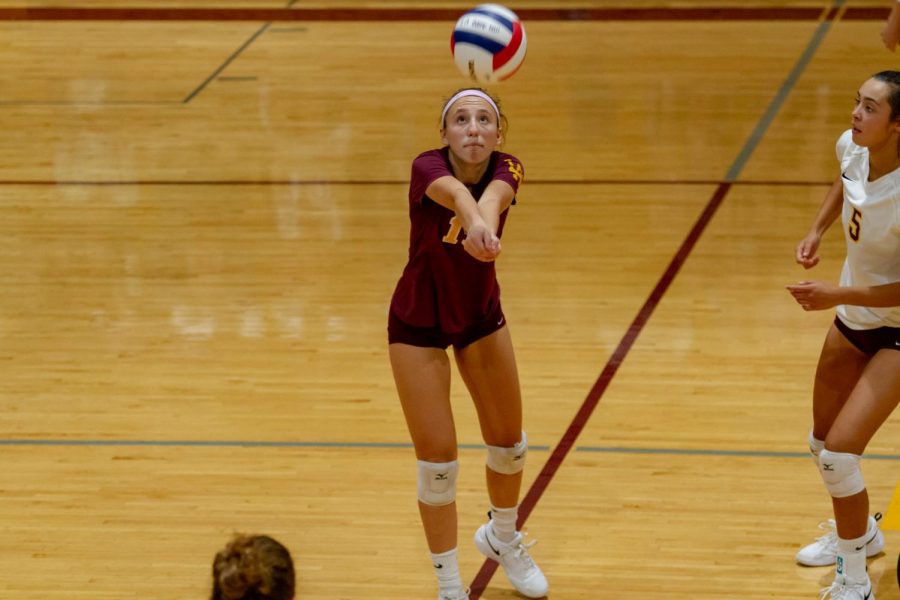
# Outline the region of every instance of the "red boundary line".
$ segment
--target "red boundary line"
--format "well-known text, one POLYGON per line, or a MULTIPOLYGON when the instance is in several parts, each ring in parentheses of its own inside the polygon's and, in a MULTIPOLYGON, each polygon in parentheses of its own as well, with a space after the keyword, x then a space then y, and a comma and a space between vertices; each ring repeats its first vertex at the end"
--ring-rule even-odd
MULTIPOLYGON (((0 21, 264 21, 271 22, 294 21, 454 21, 461 15, 463 9, 419 9, 407 8, 373 9, 358 8, 330 9, 278 8, 271 9, 229 8, 74 8, 41 7, 37 8, 0 8, 0 21)), ((822 9, 813 7, 678 7, 672 8, 657 8, 553 9, 547 8, 521 9, 517 12, 522 19, 528 21, 666 21, 819 20, 822 16, 822 9)), ((849 7, 842 18, 852 20, 882 20, 887 17, 889 8, 871 6, 867 7, 849 7)))
MULTIPOLYGON (((652 314, 730 189, 732 183, 721 183, 718 187, 658 282, 625 333, 578 411, 523 499, 519 506, 517 529, 521 529, 586 424, 612 379, 652 314)), ((470 600, 478 600, 497 568, 498 563, 487 558, 471 584, 470 600)))

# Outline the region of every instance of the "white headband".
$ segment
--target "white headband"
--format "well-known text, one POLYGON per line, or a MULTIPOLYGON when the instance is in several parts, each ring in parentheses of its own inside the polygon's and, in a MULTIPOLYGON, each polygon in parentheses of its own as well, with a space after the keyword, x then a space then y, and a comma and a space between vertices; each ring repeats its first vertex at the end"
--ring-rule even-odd
POLYGON ((450 108, 455 102, 464 97, 471 96, 475 96, 486 100, 491 106, 495 112, 499 122, 500 116, 499 110, 493 99, 485 93, 476 89, 467 89, 459 92, 447 101, 442 111, 441 122, 442 128, 445 124, 445 117, 450 108))

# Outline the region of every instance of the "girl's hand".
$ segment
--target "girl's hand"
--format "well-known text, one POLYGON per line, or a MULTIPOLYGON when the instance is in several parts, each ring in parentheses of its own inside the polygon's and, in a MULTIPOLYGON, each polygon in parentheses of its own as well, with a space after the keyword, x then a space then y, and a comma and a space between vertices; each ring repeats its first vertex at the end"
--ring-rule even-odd
POLYGON ((798 264, 802 265, 805 269, 809 269, 819 264, 820 258, 817 253, 821 238, 817 233, 811 232, 798 244, 795 250, 795 259, 798 264))
POLYGON ((483 223, 479 223, 472 226, 468 232, 463 243, 464 249, 473 257, 483 262, 490 262, 495 260, 499 255, 501 250, 500 239, 483 223))
POLYGON ((840 288, 836 286, 820 281, 802 281, 794 285, 788 285, 786 288, 802 308, 807 311, 828 309, 841 303, 840 292, 840 288))

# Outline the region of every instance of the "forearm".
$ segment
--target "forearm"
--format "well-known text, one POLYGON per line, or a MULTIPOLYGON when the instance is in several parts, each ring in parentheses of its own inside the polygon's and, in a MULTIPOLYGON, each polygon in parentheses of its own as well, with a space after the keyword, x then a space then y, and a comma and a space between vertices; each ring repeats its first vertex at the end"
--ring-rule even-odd
POLYGON ((480 213, 486 224, 491 231, 496 233, 499 226, 500 216, 511 205, 515 192, 507 182, 496 180, 490 183, 481 197, 478 203, 478 208, 480 213))
POLYGON ((464 185, 460 184, 460 188, 456 189, 452 195, 452 208, 456 214, 464 230, 468 233, 473 225, 485 222, 476 202, 469 191, 464 185))
POLYGON ((842 287, 838 288, 839 304, 870 307, 887 307, 900 306, 900 282, 876 286, 862 286, 842 287))
POLYGON ((836 219, 840 216, 843 203, 843 186, 840 175, 826 194, 825 198, 818 211, 810 229, 810 233, 816 233, 820 238, 836 219))
POLYGON ((900 1, 892 2, 891 8, 887 22, 888 25, 896 28, 900 23, 900 1))
POLYGON ((425 192, 427 196, 442 206, 454 212, 464 230, 468 232, 474 224, 483 223, 483 219, 480 213, 479 208, 471 193, 462 182, 451 176, 445 176, 437 179, 429 185, 425 192))

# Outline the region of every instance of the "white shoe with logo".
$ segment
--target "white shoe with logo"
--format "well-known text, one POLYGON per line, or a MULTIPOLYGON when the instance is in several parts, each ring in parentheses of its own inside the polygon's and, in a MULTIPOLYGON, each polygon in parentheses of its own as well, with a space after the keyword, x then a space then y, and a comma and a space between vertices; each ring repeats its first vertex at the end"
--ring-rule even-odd
POLYGON ((439 593, 438 600, 469 600, 469 596, 470 592, 469 588, 466 588, 457 593, 439 593))
POLYGON ((870 580, 866 576, 866 581, 862 583, 851 583, 835 581, 830 587, 822 589, 820 600, 824 600, 829 597, 832 600, 875 600, 875 598, 870 580))
MULTIPOLYGON (((800 564, 806 566, 826 566, 836 564, 837 542, 836 523, 832 518, 819 524, 819 528, 828 532, 800 550, 796 555, 796 561, 800 564)), ((881 512, 869 517, 868 530, 870 536, 866 544, 866 556, 871 557, 881 553, 885 544, 884 536, 877 523, 882 517, 881 512)))
POLYGON ((492 520, 477 529, 474 537, 476 545, 483 555, 497 562, 502 566, 509 581, 518 592, 529 598, 541 598, 547 595, 548 589, 548 583, 543 573, 530 556, 528 549, 536 542, 524 544, 524 535, 520 532, 516 532, 516 536, 511 542, 505 543, 498 540, 492 529, 492 520))

